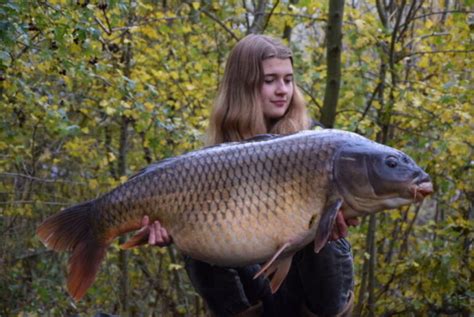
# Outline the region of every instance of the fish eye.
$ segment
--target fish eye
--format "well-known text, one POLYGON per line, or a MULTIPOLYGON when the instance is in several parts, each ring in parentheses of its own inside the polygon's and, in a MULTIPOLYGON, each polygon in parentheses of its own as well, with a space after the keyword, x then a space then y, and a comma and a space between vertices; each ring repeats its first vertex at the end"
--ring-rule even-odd
POLYGON ((388 157, 385 161, 385 163, 389 168, 393 168, 397 167, 398 163, 397 159, 394 157, 388 157))

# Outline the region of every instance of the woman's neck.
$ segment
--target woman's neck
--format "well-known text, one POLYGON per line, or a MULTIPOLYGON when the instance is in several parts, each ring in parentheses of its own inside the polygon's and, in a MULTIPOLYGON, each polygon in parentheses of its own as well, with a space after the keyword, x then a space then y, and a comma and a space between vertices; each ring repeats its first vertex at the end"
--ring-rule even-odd
POLYGON ((277 121, 277 120, 269 118, 265 118, 264 120, 265 120, 266 133, 270 133, 270 132, 274 126, 277 121))

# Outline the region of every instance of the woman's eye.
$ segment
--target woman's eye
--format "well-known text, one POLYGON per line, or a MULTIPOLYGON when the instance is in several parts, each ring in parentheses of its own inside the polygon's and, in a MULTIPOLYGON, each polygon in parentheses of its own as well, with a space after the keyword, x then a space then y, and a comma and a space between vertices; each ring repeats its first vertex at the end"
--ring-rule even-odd
POLYGON ((266 79, 263 81, 267 84, 271 84, 273 81, 273 79, 266 79))
POLYGON ((386 165, 390 168, 395 168, 398 164, 397 160, 394 158, 388 158, 385 162, 386 165))

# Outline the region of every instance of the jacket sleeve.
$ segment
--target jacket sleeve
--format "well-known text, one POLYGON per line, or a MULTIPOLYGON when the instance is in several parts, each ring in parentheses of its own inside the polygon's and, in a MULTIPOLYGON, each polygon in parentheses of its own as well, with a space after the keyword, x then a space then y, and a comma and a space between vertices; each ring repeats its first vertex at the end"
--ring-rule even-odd
POLYGON ((269 290, 268 283, 264 278, 253 279, 253 277, 260 268, 260 265, 252 265, 241 268, 228 268, 216 266, 187 257, 185 257, 185 267, 192 284, 198 293, 202 296, 211 312, 217 316, 232 316, 243 311, 253 305, 269 290))

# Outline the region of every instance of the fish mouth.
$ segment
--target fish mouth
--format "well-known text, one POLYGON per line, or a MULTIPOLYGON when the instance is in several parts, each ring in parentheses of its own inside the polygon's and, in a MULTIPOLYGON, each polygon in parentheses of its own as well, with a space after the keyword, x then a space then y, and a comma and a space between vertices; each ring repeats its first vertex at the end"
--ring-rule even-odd
POLYGON ((410 187, 410 191, 413 196, 414 200, 418 202, 424 200, 425 197, 433 193, 433 185, 429 177, 419 180, 416 179, 412 185, 410 187))

